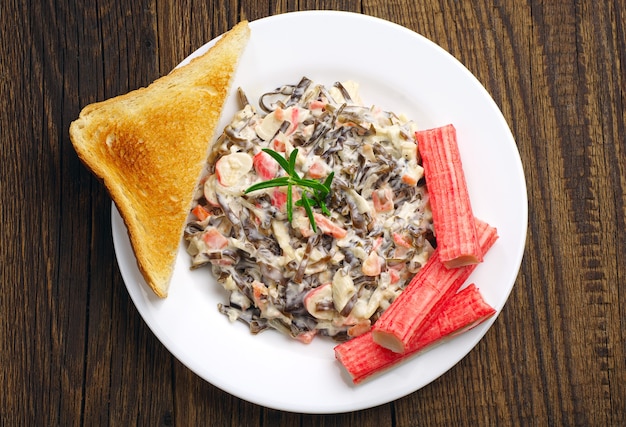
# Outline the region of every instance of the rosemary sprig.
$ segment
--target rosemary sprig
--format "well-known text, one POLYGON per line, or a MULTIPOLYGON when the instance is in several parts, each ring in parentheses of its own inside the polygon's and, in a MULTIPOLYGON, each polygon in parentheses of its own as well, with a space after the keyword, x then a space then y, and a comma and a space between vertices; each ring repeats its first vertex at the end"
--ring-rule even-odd
POLYGON ((299 187, 302 191, 301 198, 295 204, 295 206, 303 207, 306 212, 314 232, 317 232, 317 227, 314 219, 313 208, 318 207, 326 215, 331 215, 325 202, 329 194, 332 181, 334 176, 334 172, 330 173, 323 182, 317 180, 301 178, 295 169, 298 149, 294 149, 288 158, 284 157, 279 153, 270 149, 264 148, 263 151, 270 155, 285 171, 287 175, 258 183, 251 186, 245 190, 245 194, 262 189, 287 186, 287 197, 286 206, 288 219, 290 223, 293 218, 293 186, 299 187))

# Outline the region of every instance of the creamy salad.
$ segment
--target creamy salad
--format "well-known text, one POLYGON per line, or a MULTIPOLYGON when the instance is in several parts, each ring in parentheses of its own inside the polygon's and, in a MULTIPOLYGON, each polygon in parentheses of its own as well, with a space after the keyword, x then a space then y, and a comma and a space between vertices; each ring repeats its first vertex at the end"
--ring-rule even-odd
POLYGON ((209 266, 220 284, 229 292, 229 301, 219 304, 219 310, 231 319, 244 321, 253 333, 272 328, 304 342, 310 342, 317 334, 343 341, 366 332, 432 254, 435 241, 427 191, 415 138, 416 124, 406 118, 373 106, 364 106, 358 94, 358 85, 352 82, 337 83, 327 88, 304 77, 299 83, 281 87, 260 97, 257 110, 239 91, 242 106, 211 149, 208 172, 185 232, 193 268, 209 266), (276 186, 246 193, 252 185, 284 176, 288 173, 264 149, 268 149, 288 159, 296 149, 295 169, 299 177, 325 182, 332 173, 330 191, 325 200, 326 212, 315 205, 310 216, 297 201, 306 195, 299 186, 276 186))

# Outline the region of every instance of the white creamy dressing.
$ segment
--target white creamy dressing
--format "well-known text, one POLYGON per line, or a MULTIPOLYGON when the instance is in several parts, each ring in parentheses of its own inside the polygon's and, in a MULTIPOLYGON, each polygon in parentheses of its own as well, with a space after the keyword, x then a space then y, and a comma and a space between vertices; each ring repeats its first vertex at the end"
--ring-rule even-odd
MULTIPOLYGON (((361 104, 356 83, 348 82, 327 88, 303 78, 298 85, 288 85, 264 95, 260 101, 262 113, 247 102, 211 149, 209 174, 197 202, 207 213, 207 219, 189 222, 185 232, 194 266, 210 265, 219 282, 230 294, 229 302, 218 308, 232 320, 239 319, 249 324, 252 333, 271 327, 307 343, 317 334, 345 340, 366 330, 395 298, 432 253, 433 229, 428 197, 415 139, 416 125, 405 117, 361 104), (262 189, 245 195, 246 189, 255 183, 286 175, 275 160, 261 151, 263 147, 271 149, 287 157, 297 148, 296 169, 300 176, 322 181, 334 171, 331 193, 326 201, 331 216, 325 216, 316 208, 317 233, 313 232, 308 216, 302 208, 294 206, 291 224, 286 217, 286 187, 262 189)), ((294 202, 300 197, 299 188, 293 187, 294 202)))

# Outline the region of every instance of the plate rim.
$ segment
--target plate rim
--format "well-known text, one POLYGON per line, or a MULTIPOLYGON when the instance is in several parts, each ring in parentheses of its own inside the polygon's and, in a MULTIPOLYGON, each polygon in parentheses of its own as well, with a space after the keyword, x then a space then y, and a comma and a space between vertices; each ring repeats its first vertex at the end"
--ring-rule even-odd
MULTIPOLYGON (((120 259, 118 248, 124 236, 119 235, 120 218, 116 206, 112 202, 111 218, 113 225, 112 230, 115 252, 125 285, 135 306, 146 324, 168 351, 189 369, 201 378, 226 392, 244 400, 266 407, 289 412, 326 414, 331 413, 340 413, 370 408, 387 403, 412 393, 429 384, 457 365, 478 343, 495 322, 508 300, 520 270, 526 243, 528 220, 528 202, 526 182, 519 152, 509 126, 494 100, 477 78, 456 58, 434 42, 422 35, 399 24, 369 15, 343 11, 296 11, 266 17, 249 22, 253 33, 256 27, 284 19, 318 19, 325 16, 342 17, 352 20, 377 23, 418 38, 422 43, 426 43, 443 55, 447 61, 452 60, 457 68, 466 73, 466 77, 471 79, 483 92, 484 101, 491 102, 501 126, 507 130, 517 156, 513 156, 517 174, 521 176, 520 186, 523 191, 523 204, 524 210, 521 214, 521 221, 524 225, 520 238, 524 242, 512 255, 514 262, 510 278, 511 284, 501 304, 495 307, 497 311, 495 315, 475 329, 465 351, 460 352, 451 365, 421 385, 402 394, 392 395, 388 398, 374 400, 361 404, 330 404, 311 407, 291 404, 287 405, 242 393, 227 384, 214 382, 198 372, 193 363, 186 359, 181 348, 174 343, 164 341, 163 332, 158 325, 148 321, 145 306, 138 293, 144 293, 143 297, 157 305, 162 302, 150 296, 143 283, 129 284, 121 265, 129 260, 120 259), (134 285, 144 289, 130 289, 134 285)), ((207 49, 219 39, 220 35, 197 49, 181 62, 179 66, 207 49)), ((234 86, 231 90, 231 97, 233 92, 234 86)))

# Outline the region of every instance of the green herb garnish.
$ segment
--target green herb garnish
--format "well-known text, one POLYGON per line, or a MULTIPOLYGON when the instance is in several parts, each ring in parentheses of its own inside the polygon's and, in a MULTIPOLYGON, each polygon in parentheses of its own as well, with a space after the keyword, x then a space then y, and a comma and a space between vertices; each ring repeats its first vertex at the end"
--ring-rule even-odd
POLYGON ((257 183, 251 186, 245 190, 245 194, 262 189, 287 186, 287 197, 286 206, 288 219, 291 224, 293 216, 293 186, 299 187, 302 191, 301 197, 294 205, 304 207, 314 232, 317 232, 317 228, 313 214, 313 208, 318 207, 326 215, 331 215, 326 205, 325 201, 330 192, 330 188, 335 172, 331 172, 323 182, 317 180, 301 178, 295 170, 295 166, 298 149, 294 149, 291 153, 288 159, 277 152, 270 149, 264 148, 263 150, 279 163, 288 175, 257 183))

